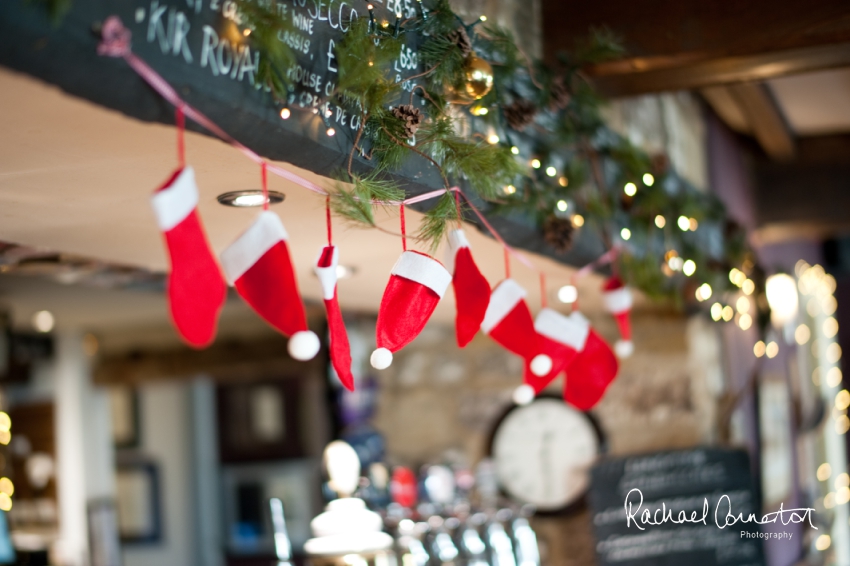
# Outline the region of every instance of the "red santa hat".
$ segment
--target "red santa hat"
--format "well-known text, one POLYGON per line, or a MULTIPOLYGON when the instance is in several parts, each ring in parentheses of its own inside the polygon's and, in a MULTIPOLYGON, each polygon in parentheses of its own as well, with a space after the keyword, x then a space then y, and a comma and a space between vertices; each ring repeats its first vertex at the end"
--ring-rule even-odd
POLYGON ((526 291, 512 279, 504 279, 492 292, 487 310, 481 326, 482 331, 508 350, 522 357, 529 365, 531 371, 534 375, 541 376, 548 374, 552 367, 552 359, 544 353, 540 338, 534 329, 534 322, 525 300, 526 291))
POLYGON ((606 310, 614 315, 622 338, 615 343, 615 351, 618 357, 625 358, 631 356, 634 350, 631 334, 630 314, 633 303, 633 299, 631 291, 617 276, 608 279, 603 286, 603 297, 606 310))
POLYGON ((576 311, 571 314, 569 318, 574 327, 584 328, 584 341, 575 343, 577 353, 566 367, 566 376, 564 386, 564 399, 581 410, 589 410, 601 399, 610 384, 616 378, 618 370, 618 361, 610 347, 591 327, 586 318, 580 313, 576 311))
POLYGON ((218 316, 226 297, 226 287, 221 272, 210 246, 197 209, 199 196, 192 167, 184 167, 177 170, 152 196, 151 202, 158 225, 163 234, 170 260, 170 268, 167 281, 167 292, 171 317, 180 336, 191 346, 198 348, 208 346, 215 337, 218 316))
POLYGON ((244 233, 221 254, 221 262, 229 284, 235 287, 240 296, 265 320, 273 327, 290 338, 287 346, 289 354, 294 358, 302 361, 312 359, 320 350, 320 342, 316 334, 308 329, 304 307, 300 297, 287 243, 288 235, 279 217, 273 212, 263 211, 244 233))
POLYGON ((452 285, 454 289, 456 304, 456 334, 458 346, 463 348, 472 340, 478 331, 485 316, 490 298, 490 285, 479 270, 472 257, 468 241, 463 230, 458 229, 449 233, 448 238, 450 262, 453 267, 452 285))
POLYGON ((338 278, 337 269, 339 252, 336 246, 330 245, 323 248, 321 252, 314 270, 320 282, 326 311, 329 337, 329 346, 331 363, 341 383, 350 391, 354 391, 354 379, 351 369, 351 357, 349 341, 339 305, 337 293, 337 284, 338 278))
POLYGON ((424 328, 451 281, 451 275, 440 262, 427 255, 413 251, 405 251, 393 267, 390 279, 385 289, 379 311, 376 330, 376 338, 377 348, 370 357, 371 365, 377 369, 385 369, 391 365, 394 353, 410 343, 424 328))

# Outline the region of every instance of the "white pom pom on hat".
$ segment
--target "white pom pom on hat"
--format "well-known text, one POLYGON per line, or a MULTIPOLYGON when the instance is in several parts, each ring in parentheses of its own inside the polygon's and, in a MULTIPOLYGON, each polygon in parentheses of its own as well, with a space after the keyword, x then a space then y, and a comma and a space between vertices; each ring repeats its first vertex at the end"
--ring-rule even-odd
POLYGON ((376 369, 382 370, 387 368, 392 364, 393 358, 393 354, 388 348, 378 348, 373 351, 370 357, 370 364, 376 369))
POLYGON ((552 370, 553 364, 551 357, 545 354, 539 354, 532 359, 530 366, 532 373, 538 376, 545 376, 552 370))
POLYGON ((318 352, 320 348, 320 341, 317 335, 311 331, 308 330, 304 331, 298 331, 291 336, 287 345, 287 349, 291 357, 300 361, 306 361, 312 359, 318 352))
POLYGON ((619 340, 615 343, 614 350, 617 357, 622 359, 630 357, 634 351, 634 343, 630 340, 619 340))
POLYGON ((536 395, 534 388, 526 383, 517 387, 514 391, 512 397, 513 401, 518 405, 528 405, 533 401, 536 395))

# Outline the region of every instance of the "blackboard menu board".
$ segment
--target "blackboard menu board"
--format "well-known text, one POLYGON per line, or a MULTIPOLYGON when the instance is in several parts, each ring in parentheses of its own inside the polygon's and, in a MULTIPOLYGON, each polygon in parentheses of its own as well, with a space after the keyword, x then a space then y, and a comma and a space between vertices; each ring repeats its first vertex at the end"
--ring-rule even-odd
POLYGON ((592 469, 590 498, 599 565, 638 566, 764 566, 765 562, 758 523, 741 523, 725 526, 726 511, 746 517, 751 513, 761 515, 750 472, 749 455, 745 451, 704 448, 605 460, 592 469), (656 525, 642 523, 638 520, 648 510, 656 525), (678 521, 683 517, 694 521, 678 521))

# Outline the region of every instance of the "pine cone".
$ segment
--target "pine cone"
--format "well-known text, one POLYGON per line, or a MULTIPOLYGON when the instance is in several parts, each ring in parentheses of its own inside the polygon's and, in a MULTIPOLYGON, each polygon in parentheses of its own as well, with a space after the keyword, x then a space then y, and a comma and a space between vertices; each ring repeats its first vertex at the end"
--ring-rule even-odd
POLYGON ((554 79, 552 83, 550 95, 551 95, 551 106, 555 109, 561 110, 565 108, 569 103, 571 99, 571 94, 566 85, 565 79, 562 75, 554 79))
POLYGON ((472 51, 472 44, 468 34, 465 28, 462 26, 456 29, 455 31, 451 32, 447 35, 447 39, 458 47, 464 58, 468 57, 472 51))
POLYGON ((545 220, 543 227, 543 236, 545 241, 550 245, 559 253, 565 253, 572 247, 575 230, 572 221, 568 218, 562 218, 552 215, 545 220))
POLYGON ((402 105, 395 107, 392 111, 394 116, 402 121, 404 126, 403 134, 405 139, 409 139, 415 135, 422 120, 422 115, 420 109, 415 107, 412 105, 402 105))
POLYGON ((537 110, 533 103, 524 99, 519 99, 503 108, 503 112, 509 126, 513 129, 519 131, 523 129, 528 125, 534 121, 537 110))
POLYGON ((657 177, 660 177, 666 174, 670 168, 670 164, 669 157, 663 153, 656 153, 650 157, 652 173, 657 177))

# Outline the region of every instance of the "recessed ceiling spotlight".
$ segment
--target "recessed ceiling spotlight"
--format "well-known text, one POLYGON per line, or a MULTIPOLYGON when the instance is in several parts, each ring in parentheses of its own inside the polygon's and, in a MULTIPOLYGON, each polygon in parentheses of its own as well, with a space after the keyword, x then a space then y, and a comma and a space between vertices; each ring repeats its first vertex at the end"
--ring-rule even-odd
POLYGON ((55 322, 54 315, 49 311, 43 310, 37 312, 33 315, 32 322, 33 326, 38 332, 45 333, 49 333, 54 328, 55 322))
POLYGON ((338 279, 346 279, 350 278, 356 274, 357 269, 354 266, 342 265, 341 264, 336 266, 336 272, 338 279))
POLYGON ((338 280, 348 279, 354 276, 358 271, 356 267, 350 265, 346 265, 338 264, 336 267, 336 275, 338 280))
MULTIPOLYGON (((221 194, 217 198, 219 203, 227 206, 240 207, 258 207, 263 205, 264 199, 262 190, 243 190, 241 191, 233 191, 221 194)), ((285 198, 285 194, 275 191, 268 191, 269 204, 276 204, 282 202, 285 198)))

